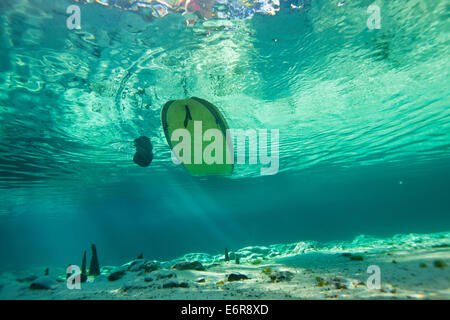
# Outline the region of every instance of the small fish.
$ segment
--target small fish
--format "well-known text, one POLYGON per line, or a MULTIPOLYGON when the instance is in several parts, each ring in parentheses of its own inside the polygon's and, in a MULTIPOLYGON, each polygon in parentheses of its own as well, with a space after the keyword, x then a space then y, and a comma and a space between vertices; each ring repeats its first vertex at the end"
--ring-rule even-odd
POLYGON ((140 136, 140 137, 134 140, 134 142, 136 149, 136 153, 134 154, 133 161, 137 164, 142 167, 147 167, 152 162, 153 158, 153 153, 152 151, 153 147, 149 138, 145 136, 140 136))

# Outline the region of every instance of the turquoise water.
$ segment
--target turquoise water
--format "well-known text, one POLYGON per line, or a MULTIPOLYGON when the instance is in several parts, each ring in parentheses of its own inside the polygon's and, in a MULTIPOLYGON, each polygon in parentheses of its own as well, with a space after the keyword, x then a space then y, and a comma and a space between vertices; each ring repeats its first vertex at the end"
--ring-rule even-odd
POLYGON ((81 30, 68 30, 66 25, 68 1, 2 1, 0 18, 0 268, 24 268, 28 266, 63 265, 79 261, 84 250, 96 242, 101 263, 119 264, 143 252, 148 258, 170 260, 190 252, 221 253, 225 246, 234 250, 247 246, 308 241, 349 241, 363 234, 385 238, 397 234, 447 232, 450 228, 450 186, 449 9, 447 1, 374 1, 381 9, 381 29, 371 30, 367 25, 369 1, 314 1, 304 10, 283 9, 274 16, 255 15, 252 19, 210 20, 187 28, 182 15, 174 14, 149 22, 136 13, 94 5, 81 6, 81 30), (213 103, 221 110, 232 128, 279 129, 279 173, 267 177, 260 174, 261 165, 237 164, 231 177, 192 177, 180 166, 173 164, 160 122, 160 111, 165 102, 196 95, 213 103), (134 152, 133 140, 142 135, 150 137, 155 157, 149 168, 138 167, 132 160, 134 152))

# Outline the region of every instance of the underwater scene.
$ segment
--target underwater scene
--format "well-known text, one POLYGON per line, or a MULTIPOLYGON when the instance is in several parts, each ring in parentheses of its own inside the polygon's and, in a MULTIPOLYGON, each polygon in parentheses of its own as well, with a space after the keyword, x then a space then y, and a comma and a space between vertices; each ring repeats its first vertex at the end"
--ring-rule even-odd
POLYGON ((139 299, 159 300, 450 299, 450 4, 440 0, 0 0, 0 300, 80 300, 139 299))

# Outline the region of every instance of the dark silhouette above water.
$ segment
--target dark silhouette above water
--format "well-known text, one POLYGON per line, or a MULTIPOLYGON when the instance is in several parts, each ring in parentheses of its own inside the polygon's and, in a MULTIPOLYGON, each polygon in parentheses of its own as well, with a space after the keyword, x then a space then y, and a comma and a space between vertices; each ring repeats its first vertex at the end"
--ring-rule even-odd
POLYGON ((153 158, 153 154, 152 150, 153 148, 151 142, 149 138, 145 136, 140 136, 140 137, 134 140, 135 145, 136 149, 136 153, 134 154, 133 161, 137 164, 142 167, 146 167, 151 163, 153 158))

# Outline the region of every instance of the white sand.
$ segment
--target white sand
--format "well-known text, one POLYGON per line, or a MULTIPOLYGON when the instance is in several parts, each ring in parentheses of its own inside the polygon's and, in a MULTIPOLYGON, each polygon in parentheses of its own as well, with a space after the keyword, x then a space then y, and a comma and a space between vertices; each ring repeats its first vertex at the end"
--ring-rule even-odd
POLYGON ((450 299, 450 247, 439 248, 410 250, 397 250, 375 253, 361 253, 364 261, 351 261, 350 257, 337 253, 310 252, 269 260, 257 265, 245 262, 238 265, 233 262, 222 262, 206 265, 208 271, 182 270, 160 270, 148 273, 142 272, 127 272, 124 277, 116 281, 108 281, 105 274, 82 284, 81 290, 68 290, 64 281, 58 283, 55 289, 37 290, 30 289, 30 282, 17 282, 17 278, 27 274, 3 273, 0 282, 0 299, 216 299, 220 300, 225 299, 450 299), (378 265, 381 271, 381 289, 368 289, 365 283, 370 275, 366 273, 368 265, 378 265), (291 281, 272 282, 269 277, 262 271, 266 268, 291 271, 294 275, 291 281), (227 276, 231 273, 239 273, 247 275, 250 279, 233 282, 227 282, 227 276), (174 288, 166 289, 161 286, 171 281, 187 283, 188 288, 174 288), (448 267, 434 267, 435 260, 443 261, 448 267), (171 278, 156 279, 161 275, 173 274, 171 278), (154 281, 145 281, 146 278, 154 278, 154 281), (196 282, 201 278, 205 279, 203 283, 196 282), (323 279, 321 287, 317 278, 323 279))

